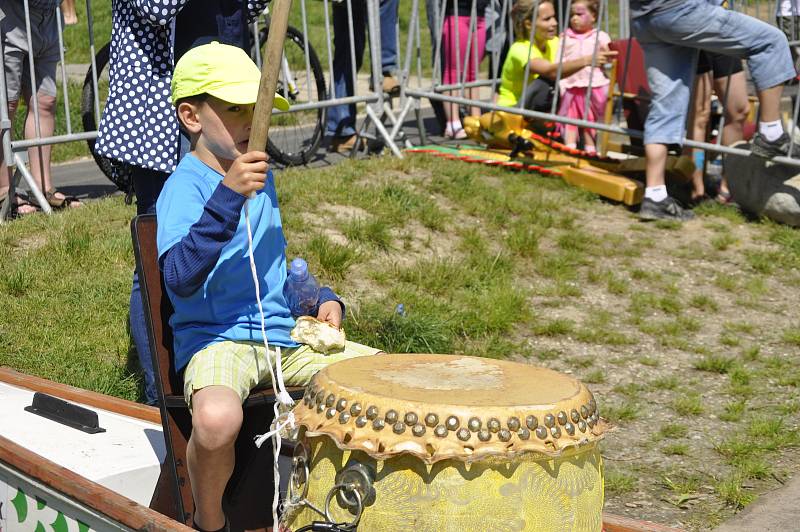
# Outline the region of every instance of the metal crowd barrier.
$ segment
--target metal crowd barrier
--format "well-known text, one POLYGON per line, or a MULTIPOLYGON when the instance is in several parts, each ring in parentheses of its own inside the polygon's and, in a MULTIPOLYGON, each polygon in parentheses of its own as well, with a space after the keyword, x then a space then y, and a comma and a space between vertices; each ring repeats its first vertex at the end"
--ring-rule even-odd
MULTIPOLYGON (((445 6, 455 0, 426 0, 426 13, 431 34, 433 52, 431 60, 432 68, 426 72, 420 60, 422 19, 417 0, 413 0, 408 33, 408 45, 403 71, 404 89, 401 100, 401 118, 405 117, 407 110, 419 105, 409 102, 425 98, 433 101, 454 103, 463 106, 479 107, 483 112, 494 111, 512 112, 523 116, 637 138, 643 138, 643 131, 625 127, 621 114, 623 94, 617 96, 613 121, 609 123, 571 119, 557 114, 559 95, 557 89, 550 112, 536 112, 524 108, 522 98, 515 108, 499 106, 492 99, 500 80, 499 50, 487 48, 486 53, 494 67, 491 72, 481 71, 476 81, 466 82, 466 58, 461 58, 456 46, 456 63, 458 83, 445 85, 441 80, 441 56, 445 6), (467 97, 467 88, 488 87, 491 91, 489 96, 476 99, 467 97), (411 71, 415 71, 420 82, 415 87, 407 86, 411 71)), ((613 40, 630 38, 630 9, 628 0, 601 0, 596 27, 607 32, 613 40), (612 6, 615 16, 613 22, 611 14, 612 6)), ((750 2, 729 0, 729 8, 740 11, 774 25, 779 2, 750 2)), ((493 31, 503 34, 509 46, 514 40, 510 13, 514 0, 494 0, 499 17, 493 31)), ((684 147, 726 154, 748 155, 750 151, 723 145, 719 133, 716 143, 695 141, 684 137, 684 147)), ((567 23, 572 0, 554 0, 559 22, 559 33, 563 32, 567 23)), ((779 157, 774 161, 800 166, 800 153, 791 153, 792 157, 779 157)), ((475 28, 477 0, 473 0, 469 13, 460 13, 470 17, 469 29, 475 28)), ((793 98, 792 128, 788 132, 793 135, 798 120, 798 98, 793 98)), ((531 81, 527 65, 524 76, 523 95, 531 81)), ((531 42, 538 12, 538 3, 532 14, 531 42)), ((789 41, 790 45, 800 45, 800 37, 795 33, 789 41)), ((556 88, 563 75, 559 67, 556 78, 556 88)), ((466 49, 470 53, 472 38, 466 49)), ((719 98, 724 107, 724 94, 719 98)), ((624 79, 616 81, 624 86, 624 79)), ((487 20, 487 32, 491 23, 487 20)), ((718 126, 721 132, 724 122, 718 126)), ((453 14, 459 15, 456 7, 453 14)), ((454 41, 460 41, 457 34, 454 41)))
MULTIPOLYGON (((394 155, 403 157, 395 139, 402 140, 405 147, 411 145, 404 138, 394 114, 381 89, 382 83, 379 5, 381 0, 314 0, 314 9, 322 8, 324 15, 323 27, 312 27, 308 22, 308 8, 306 0, 294 0, 293 13, 299 10, 300 20, 299 28, 304 37, 302 44, 305 49, 304 66, 306 80, 312 79, 308 49, 310 45, 309 32, 324 33, 323 49, 316 50, 323 57, 326 97, 321 101, 311 93, 311 82, 306 83, 305 101, 284 113, 276 112, 274 116, 323 109, 339 105, 359 105, 356 127, 356 131, 360 138, 379 138, 394 155), (352 69, 353 95, 334 98, 333 74, 334 54, 333 42, 332 13, 334 2, 345 5, 349 15, 348 28, 352 69), (360 86, 356 67, 352 10, 366 7, 366 27, 371 81, 369 89, 360 86), (390 134, 383 122, 391 123, 394 133, 390 134)), ((68 78, 65 60, 60 8, 57 8, 60 58, 60 86, 57 91, 57 105, 62 106, 66 117, 66 133, 57 135, 42 136, 37 98, 32 98, 31 112, 36 124, 35 136, 25 139, 12 139, 11 118, 8 114, 8 94, 4 75, 0 77, 0 133, 3 159, 14 169, 9 198, 14 198, 14 190, 23 181, 44 212, 50 213, 52 210, 29 166, 26 149, 62 143, 91 140, 97 138, 97 131, 76 131, 70 119, 70 106, 79 103, 69 101, 68 78)), ((92 0, 86 0, 85 22, 89 44, 89 57, 85 60, 91 67, 91 82, 93 97, 94 124, 99 124, 102 116, 98 70, 96 38, 100 38, 101 48, 109 36, 96 36, 92 10, 92 0)), ((29 0, 23 0, 29 49, 31 48, 29 0)), ((31 72, 31 92, 35 93, 36 82, 32 55, 27 59, 31 72)), ((252 31, 257 43, 263 20, 260 16, 253 24, 252 31)), ((6 201, 0 211, 0 223, 8 217, 11 201, 6 201)), ((257 44, 254 48, 256 62, 261 66, 261 50, 257 44)), ((272 128, 272 134, 280 128, 272 128)), ((290 90, 285 84, 284 91, 290 90)))
MULTIPOLYGON (((319 50, 327 79, 325 83, 327 96, 323 101, 313 100, 309 82, 306 102, 293 107, 289 113, 317 110, 344 104, 360 104, 364 109, 356 126, 359 136, 380 138, 395 156, 403 157, 399 147, 411 146, 403 127, 411 110, 416 114, 423 144, 426 140, 421 100, 477 107, 485 111, 508 111, 532 118, 572 125, 640 139, 643 132, 625 126, 621 113, 623 95, 619 95, 613 120, 609 123, 571 119, 557 115, 558 90, 549 113, 524 109, 522 101, 514 109, 494 104, 493 97, 500 81, 500 45, 514 41, 511 19, 512 0, 492 0, 492 24, 493 43, 486 53, 492 64, 492 72, 479 69, 476 81, 466 82, 466 68, 470 59, 476 60, 477 51, 473 44, 469 44, 463 58, 458 46, 456 52, 457 82, 446 85, 441 81, 444 14, 446 6, 455 2, 455 13, 458 9, 456 0, 425 0, 424 7, 419 0, 403 0, 411 9, 404 10, 410 17, 403 36, 398 29, 398 75, 400 83, 399 105, 396 109, 380 88, 382 84, 379 0, 312 0, 317 6, 321 2, 324 17, 323 28, 310 26, 308 18, 309 7, 306 0, 295 0, 293 10, 300 12, 300 28, 305 38, 305 75, 311 79, 308 49, 310 32, 324 32, 323 50, 319 50), (335 98, 333 84, 333 41, 331 17, 334 2, 344 2, 350 15, 348 27, 354 93, 350 96, 335 98), (359 86, 355 63, 353 9, 359 9, 361 2, 366 6, 371 88, 365 90, 359 86), (422 37, 427 31, 430 36, 430 54, 423 53, 422 37), (467 97, 472 87, 489 93, 477 98, 467 97)), ((70 103, 59 12, 59 42, 61 55, 59 99, 66 115, 66 133, 47 137, 41 135, 39 108, 34 97, 31 111, 36 121, 36 135, 29 139, 12 139, 5 79, 0 79, 0 127, 3 159, 16 168, 9 197, 13 197, 13 188, 23 179, 44 212, 52 212, 27 163, 26 152, 27 148, 94 139, 97 131, 75 131, 69 117, 70 103)), ((597 27, 607 32, 614 39, 630 38, 629 0, 601 0, 597 27)), ((93 88, 95 123, 99 123, 101 115, 94 29, 91 0, 86 0, 86 20, 93 88)), ((775 25, 779 2, 746 2, 729 1, 731 7, 775 25)), ((713 152, 746 155, 747 150, 721 145, 719 134, 715 143, 684 140, 684 146, 713 152)), ((564 29, 572 2, 568 0, 556 0, 554 4, 559 15, 560 31, 564 29)), ((472 0, 468 15, 470 32, 477 26, 477 0, 472 0)), ((800 111, 800 98, 794 98, 792 134, 800 111)), ((23 0, 27 32, 30 37, 29 0, 23 0)), ((793 157, 776 159, 787 164, 800 165, 800 159, 793 157)), ((800 38, 796 27, 789 44, 800 47, 800 38)), ((11 201, 6 201, 0 214, 0 222, 6 217, 11 201)), ((531 81, 527 67, 522 92, 531 81)), ((253 33, 258 37, 261 21, 254 22, 253 33)), ((534 28, 538 10, 538 4, 531 15, 534 28)), ((34 78, 33 59, 28 57, 29 66, 34 78)), ((260 63, 259 47, 255 46, 256 60, 260 63)), ((556 77, 556 86, 562 77, 560 67, 556 77)), ((479 65, 486 58, 477 58, 479 65)))

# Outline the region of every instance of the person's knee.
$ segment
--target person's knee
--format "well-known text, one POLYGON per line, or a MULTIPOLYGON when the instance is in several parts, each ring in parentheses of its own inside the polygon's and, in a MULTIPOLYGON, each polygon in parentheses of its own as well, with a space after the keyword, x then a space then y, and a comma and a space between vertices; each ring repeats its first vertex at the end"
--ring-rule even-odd
POLYGON ((37 102, 40 112, 50 114, 54 114, 56 105, 56 97, 54 96, 39 93, 37 96, 37 102))
POLYGON ((726 120, 730 123, 743 123, 746 121, 749 111, 750 106, 748 101, 744 100, 743 102, 739 102, 729 105, 726 109, 726 120))
POLYGON ((193 435, 199 445, 208 451, 215 451, 229 447, 235 442, 242 424, 243 415, 241 406, 235 403, 223 402, 205 401, 193 406, 192 419, 193 435))

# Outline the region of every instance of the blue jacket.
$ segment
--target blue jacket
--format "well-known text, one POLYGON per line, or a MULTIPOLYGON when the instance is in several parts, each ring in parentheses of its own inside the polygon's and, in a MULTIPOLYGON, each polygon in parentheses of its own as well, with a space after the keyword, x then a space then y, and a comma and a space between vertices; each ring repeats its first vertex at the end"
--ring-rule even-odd
MULTIPOLYGON (((109 73, 109 93, 99 128, 95 149, 103 156, 143 168, 172 173, 179 160, 179 135, 178 122, 170 97, 170 89, 174 60, 175 21, 178 14, 190 0, 112 0, 112 26, 109 73)), ((244 0, 246 4, 248 21, 254 20, 267 4, 269 0, 244 0)))

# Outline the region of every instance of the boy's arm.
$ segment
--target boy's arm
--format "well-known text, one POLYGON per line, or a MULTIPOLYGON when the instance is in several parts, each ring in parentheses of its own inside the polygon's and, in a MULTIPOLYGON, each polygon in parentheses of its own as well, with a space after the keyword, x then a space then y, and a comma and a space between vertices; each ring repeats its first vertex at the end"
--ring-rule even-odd
POLYGON ((242 206, 246 198, 220 183, 206 203, 200 219, 190 227, 188 234, 170 248, 162 255, 160 263, 166 285, 176 294, 181 297, 188 297, 201 287, 216 264, 223 248, 233 236, 238 225, 242 206))
POLYGON ((323 304, 329 301, 334 301, 340 304, 343 316, 345 312, 345 305, 332 289, 326 286, 322 286, 324 287, 320 287, 317 305, 315 307, 312 312, 315 316, 319 311, 319 307, 323 304))
POLYGON ((341 323, 345 314, 345 305, 331 289, 327 287, 321 287, 319 293, 318 302, 311 314, 315 316, 319 320, 327 322, 338 328, 341 327, 341 323))
POLYGON ((140 16, 151 24, 156 25, 165 26, 173 20, 189 0, 127 0, 130 5, 135 9, 140 16))

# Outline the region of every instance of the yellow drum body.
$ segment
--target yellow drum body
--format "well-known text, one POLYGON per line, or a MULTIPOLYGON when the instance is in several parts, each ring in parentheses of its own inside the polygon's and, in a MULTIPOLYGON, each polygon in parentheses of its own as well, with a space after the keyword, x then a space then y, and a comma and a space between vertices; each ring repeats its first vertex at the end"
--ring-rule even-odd
POLYGON ((573 378, 546 369, 496 360, 440 355, 380 355, 342 361, 318 372, 294 413, 301 428, 302 472, 295 471, 291 500, 283 521, 291 531, 325 518, 319 514, 327 508, 329 517, 336 522, 352 522, 360 507, 359 531, 392 531, 396 530, 465 532, 475 530, 510 531, 600 531, 602 526, 603 470, 598 443, 606 428, 590 392, 573 378), (370 491, 361 507, 338 496, 337 487, 347 483, 354 466, 369 471, 370 491))
MULTIPOLYGON (((501 532, 508 531, 577 531, 601 531, 601 512, 603 501, 602 461, 596 445, 555 458, 535 453, 526 453, 511 461, 500 458, 489 458, 469 464, 459 460, 449 459, 429 465, 414 456, 402 455, 379 462, 360 451, 344 451, 338 448, 329 437, 308 438, 310 465, 308 500, 320 509, 324 507, 329 490, 334 486, 336 475, 352 460, 369 465, 376 473, 374 504, 365 507, 358 528, 365 531, 395 531, 466 532, 476 530, 501 532)), ((293 531, 322 517, 307 506, 294 515, 289 525, 293 531)), ((353 515, 346 509, 341 507, 334 498, 331 502, 331 516, 340 521, 352 521, 353 515)))

